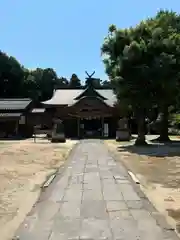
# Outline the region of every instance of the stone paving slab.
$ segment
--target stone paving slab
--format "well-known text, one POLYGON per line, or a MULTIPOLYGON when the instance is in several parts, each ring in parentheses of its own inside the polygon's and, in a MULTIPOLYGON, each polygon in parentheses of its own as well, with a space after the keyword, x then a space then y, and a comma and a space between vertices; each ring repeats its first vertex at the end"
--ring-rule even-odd
POLYGON ((154 217, 156 215, 150 203, 145 200, 135 188, 125 168, 121 165, 116 163, 104 145, 100 140, 85 140, 76 146, 74 151, 71 155, 67 165, 64 169, 64 172, 57 177, 47 190, 44 198, 39 201, 25 220, 16 233, 20 240, 76 240, 148 240, 173 240, 178 239, 174 232, 160 225, 154 217))

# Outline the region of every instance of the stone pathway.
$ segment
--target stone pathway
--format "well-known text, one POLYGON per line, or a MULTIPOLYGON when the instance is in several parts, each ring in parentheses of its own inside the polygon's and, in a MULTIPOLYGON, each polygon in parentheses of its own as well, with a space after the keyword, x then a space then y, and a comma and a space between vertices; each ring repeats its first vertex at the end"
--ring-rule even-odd
POLYGON ((178 239, 172 231, 168 231, 159 226, 156 221, 150 213, 145 207, 142 200, 135 191, 126 171, 120 164, 117 165, 105 146, 100 140, 85 140, 76 146, 62 174, 59 174, 52 185, 42 195, 39 201, 17 232, 16 236, 21 240, 73 240, 77 239, 96 240, 163 240, 178 239))

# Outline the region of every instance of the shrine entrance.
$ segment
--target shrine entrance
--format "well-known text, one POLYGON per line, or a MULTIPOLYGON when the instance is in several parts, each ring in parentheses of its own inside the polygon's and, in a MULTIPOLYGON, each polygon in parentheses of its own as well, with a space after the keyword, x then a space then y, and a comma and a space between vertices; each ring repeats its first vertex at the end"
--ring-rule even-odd
POLYGON ((80 122, 80 133, 81 137, 85 138, 90 137, 98 137, 98 138, 102 136, 103 136, 103 128, 102 119, 100 118, 84 118, 86 119, 81 119, 80 122))

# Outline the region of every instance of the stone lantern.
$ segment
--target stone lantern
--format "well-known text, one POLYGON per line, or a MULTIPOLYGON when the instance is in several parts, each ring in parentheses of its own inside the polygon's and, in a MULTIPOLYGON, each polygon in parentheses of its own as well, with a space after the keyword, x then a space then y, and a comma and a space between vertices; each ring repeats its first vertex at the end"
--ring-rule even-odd
POLYGON ((53 122, 54 123, 53 126, 52 133, 52 137, 51 142, 66 142, 66 140, 64 130, 64 126, 62 120, 58 119, 54 119, 53 122))
POLYGON ((129 141, 131 137, 131 136, 128 123, 128 119, 127 118, 123 118, 119 120, 118 123, 118 128, 116 132, 116 141, 129 141))

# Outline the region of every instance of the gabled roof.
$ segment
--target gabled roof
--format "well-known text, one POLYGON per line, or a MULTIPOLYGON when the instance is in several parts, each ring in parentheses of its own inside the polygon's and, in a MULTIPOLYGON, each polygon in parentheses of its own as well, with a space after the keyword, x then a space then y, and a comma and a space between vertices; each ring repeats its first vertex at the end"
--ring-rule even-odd
MULTIPOLYGON (((72 106, 76 105, 85 99, 88 99, 86 98, 90 99, 94 99, 94 96, 82 96, 81 98, 77 98, 79 99, 77 100, 71 105, 68 106, 72 106)), ((106 106, 110 106, 104 101, 103 100, 103 99, 98 96, 97 95, 96 100, 98 100, 99 101, 106 106)))
POLYGON ((75 99, 76 100, 82 99, 81 98, 86 96, 93 97, 98 97, 103 100, 108 100, 98 92, 97 93, 96 89, 90 86, 88 86, 85 90, 80 93, 75 99))
POLYGON ((19 98, 18 99, 16 98, 7 98, 1 99, 0 97, 0 110, 23 110, 27 108, 28 106, 32 101, 31 99, 27 98, 21 98, 23 99, 19 98))
MULTIPOLYGON (((83 89, 57 89, 54 93, 51 99, 41 103, 47 106, 53 106, 64 105, 69 106, 75 104, 77 101, 78 96, 79 96, 85 92, 85 90, 83 89)), ((112 89, 94 89, 97 93, 97 95, 100 95, 102 100, 107 104, 107 105, 112 106, 116 103, 117 100, 115 95, 112 89)))

